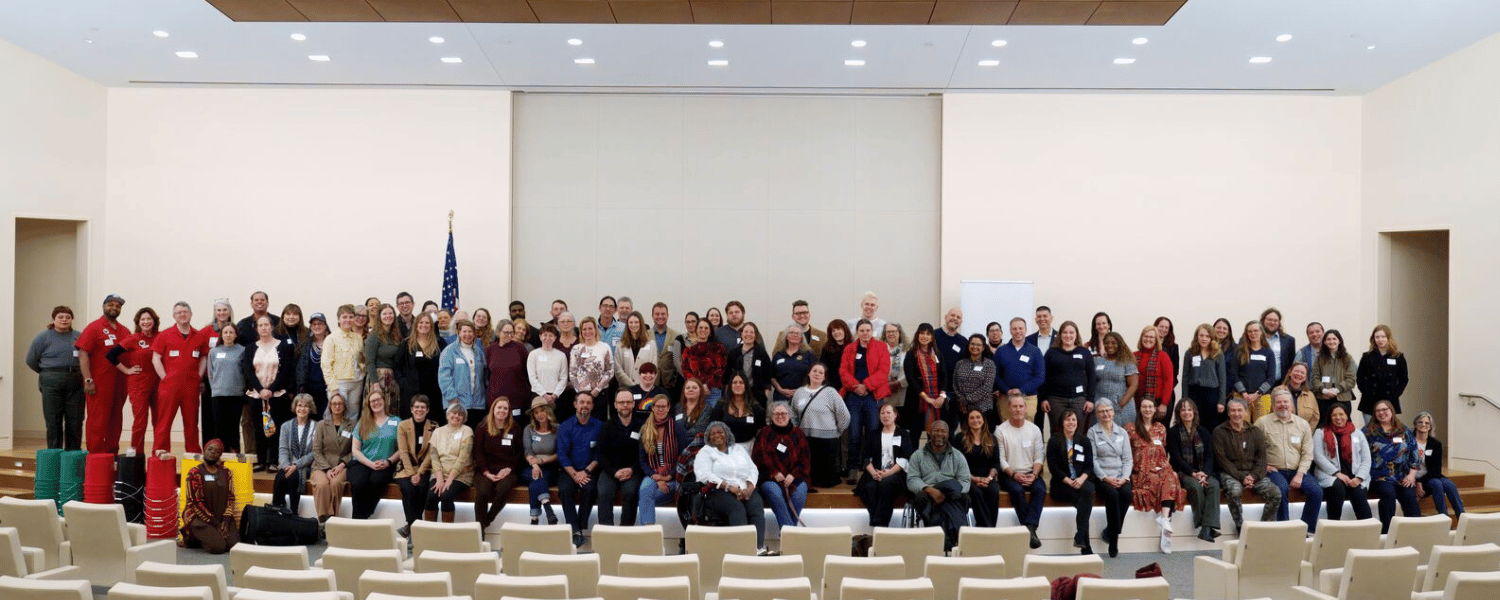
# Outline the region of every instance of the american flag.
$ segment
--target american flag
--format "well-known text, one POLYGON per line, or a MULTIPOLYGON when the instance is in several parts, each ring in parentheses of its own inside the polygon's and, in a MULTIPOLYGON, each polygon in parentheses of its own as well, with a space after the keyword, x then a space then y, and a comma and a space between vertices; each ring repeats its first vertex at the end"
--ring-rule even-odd
POLYGON ((443 277, 442 300, 441 305, 443 309, 452 312, 457 308, 459 299, 459 289, 457 265, 453 234, 450 228, 447 244, 446 256, 443 277))

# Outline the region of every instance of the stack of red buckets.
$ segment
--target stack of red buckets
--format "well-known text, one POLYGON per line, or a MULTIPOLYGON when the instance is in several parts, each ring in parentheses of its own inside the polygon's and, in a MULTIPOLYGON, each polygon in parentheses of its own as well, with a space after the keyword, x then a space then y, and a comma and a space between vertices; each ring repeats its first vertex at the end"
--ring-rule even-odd
POLYGON ((145 522, 148 537, 156 539, 168 539, 177 537, 178 514, 177 467, 176 457, 168 454, 158 457, 147 457, 145 497, 145 522))
POLYGON ((115 461, 116 457, 113 453, 100 453, 89 453, 86 458, 83 491, 83 501, 88 503, 103 504, 114 504, 115 461))

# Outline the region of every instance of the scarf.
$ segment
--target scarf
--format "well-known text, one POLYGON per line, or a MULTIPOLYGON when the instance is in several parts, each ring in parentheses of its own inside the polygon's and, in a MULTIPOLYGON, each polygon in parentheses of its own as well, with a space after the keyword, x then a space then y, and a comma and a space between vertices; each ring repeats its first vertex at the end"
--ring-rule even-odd
POLYGON ((669 448, 674 455, 677 447, 675 436, 675 429, 672 419, 669 415, 666 419, 654 420, 654 425, 657 430, 656 452, 648 457, 648 463, 653 469, 657 475, 670 475, 674 462, 668 459, 669 448))
POLYGON ((772 431, 779 435, 789 435, 793 427, 790 420, 786 426, 779 426, 774 424, 774 422, 769 425, 772 431))
POLYGON ((1354 430, 1353 421, 1347 421, 1343 427, 1336 427, 1330 423, 1324 427, 1324 439, 1330 454, 1336 453, 1342 463, 1352 463, 1351 446, 1351 435, 1354 430))
MULTIPOLYGON (((915 353, 922 383, 922 390, 931 395, 933 391, 942 392, 937 380, 939 375, 937 358, 930 346, 919 348, 915 353)), ((935 420, 940 418, 940 409, 926 402, 922 402, 924 419, 923 424, 924 428, 935 420)))
POLYGON ((309 444, 312 431, 315 427, 316 423, 309 418, 300 436, 297 433, 299 427, 294 418, 291 424, 293 434, 289 450, 289 454, 294 460, 308 453, 311 450, 309 444))
MULTIPOLYGON (((1144 361, 1137 370, 1144 376, 1144 382, 1138 389, 1137 397, 1155 396, 1158 388, 1157 379, 1157 375, 1158 355, 1162 353, 1155 349, 1147 351, 1142 351, 1137 354, 1143 354, 1144 361)), ((1163 398, 1154 398, 1159 402, 1163 398)))
POLYGON ((1195 423, 1193 426, 1184 425, 1180 427, 1179 436, 1183 450, 1183 461, 1196 468, 1201 462, 1201 457, 1205 456, 1202 438, 1198 434, 1198 428, 1195 423))

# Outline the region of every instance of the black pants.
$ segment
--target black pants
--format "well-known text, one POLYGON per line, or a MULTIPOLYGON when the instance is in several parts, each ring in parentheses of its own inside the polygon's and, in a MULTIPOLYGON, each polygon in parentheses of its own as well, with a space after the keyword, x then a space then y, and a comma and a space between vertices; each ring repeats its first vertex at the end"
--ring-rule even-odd
POLYGON ((1332 486, 1324 488, 1324 500, 1327 512, 1327 518, 1331 520, 1340 520, 1343 512, 1343 505, 1346 498, 1351 504, 1357 520, 1371 519, 1372 513, 1369 505, 1367 490, 1362 487, 1350 487, 1335 478, 1332 486))
POLYGON ((1225 421, 1228 414, 1219 412, 1218 408, 1225 399, 1220 396, 1218 387, 1207 387, 1188 384, 1186 388, 1187 398, 1192 400, 1195 404, 1203 427, 1212 432, 1214 427, 1225 421))
POLYGON ((808 437, 809 452, 811 457, 810 472, 811 483, 814 487, 823 488, 839 485, 840 480, 840 474, 838 469, 840 438, 820 438, 808 437))
POLYGON ((41 394, 48 449, 81 450, 83 424, 85 412, 85 395, 80 373, 77 369, 56 368, 43 370, 39 375, 39 389, 41 394))
POLYGON ((947 480, 932 486, 941 492, 945 500, 939 504, 934 504, 932 499, 925 492, 916 494, 915 502, 927 526, 938 526, 943 530, 945 539, 944 550, 950 550, 956 545, 960 527, 967 524, 967 514, 969 510, 967 503, 967 497, 962 491, 959 481, 947 480))
POLYGON ((1095 487, 1105 510, 1107 523, 1104 532, 1104 540, 1109 541, 1118 537, 1123 523, 1124 516, 1130 508, 1132 497, 1132 486, 1128 480, 1118 488, 1101 481, 1095 487))
POLYGON ((428 497, 431 493, 431 473, 423 473, 417 483, 413 483, 410 477, 404 477, 394 478, 401 491, 404 515, 408 526, 421 518, 422 512, 428 505, 428 497))
POLYGON ((1054 480, 1054 485, 1050 489, 1052 497, 1059 501, 1073 504, 1076 510, 1076 521, 1075 544, 1087 545, 1090 533, 1090 520, 1095 492, 1095 480, 1091 477, 1076 489, 1067 485, 1060 480, 1054 480))
MULTIPOLYGON (((279 433, 266 437, 260 414, 263 410, 262 402, 251 400, 252 414, 257 417, 252 421, 257 425, 253 428, 257 433, 257 439, 256 450, 260 464, 269 465, 277 465, 279 450, 279 433)), ((274 397, 269 400, 272 421, 279 427, 295 417, 291 409, 291 395, 284 394, 278 397, 274 397)))
POLYGON ((591 477, 588 483, 580 486, 564 471, 558 475, 559 494, 565 519, 576 533, 588 529, 588 521, 598 496, 598 477, 591 477))
POLYGON ((634 526, 637 520, 639 492, 644 475, 637 471, 632 471, 632 478, 622 482, 616 479, 613 473, 600 473, 598 481, 598 504, 599 510, 598 523, 602 525, 614 525, 614 502, 617 492, 621 497, 621 513, 620 526, 634 526))
POLYGON ((301 492, 304 485, 304 478, 300 469, 294 471, 288 476, 283 469, 277 467, 273 484, 273 495, 272 504, 286 506, 296 515, 300 506, 301 492))
POLYGON ((466 425, 472 429, 480 426, 483 422, 487 412, 485 409, 466 409, 466 425))
POLYGON ((393 463, 385 469, 376 470, 356 461, 348 468, 347 477, 351 490, 352 519, 367 519, 372 516, 388 485, 392 482, 396 467, 393 463))
POLYGON ((718 514, 724 515, 728 526, 742 526, 748 524, 754 525, 757 536, 757 548, 764 547, 765 531, 764 505, 759 493, 752 490, 748 500, 741 501, 730 492, 718 489, 713 489, 707 494, 706 501, 709 509, 718 514))
MULTIPOLYGON (((214 396, 208 402, 213 405, 209 410, 214 420, 211 431, 205 433, 215 435, 224 443, 224 453, 237 453, 242 451, 240 429, 241 417, 246 398, 243 394, 234 396, 214 396)), ((262 457, 261 464, 275 464, 266 462, 262 457)))
POLYGON ((904 471, 877 481, 867 471, 862 474, 854 492, 863 502, 869 514, 869 522, 872 527, 887 527, 890 523, 896 499, 906 494, 906 475, 904 471))
POLYGON ((999 479, 993 481, 987 486, 981 486, 971 483, 968 495, 974 518, 975 525, 979 527, 996 527, 998 518, 998 503, 1001 489, 999 479))
POLYGON ((426 510, 436 510, 442 512, 456 512, 455 499, 468 490, 470 486, 460 481, 453 481, 443 493, 440 494, 432 492, 429 488, 426 501, 426 510))

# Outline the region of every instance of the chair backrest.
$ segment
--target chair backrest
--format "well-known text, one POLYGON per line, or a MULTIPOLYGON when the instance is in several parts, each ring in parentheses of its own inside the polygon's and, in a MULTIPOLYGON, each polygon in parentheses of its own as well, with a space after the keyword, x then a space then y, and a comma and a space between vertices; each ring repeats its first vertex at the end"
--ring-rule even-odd
POLYGON ((1024 577, 1043 576, 1049 581, 1061 577, 1071 577, 1078 574, 1085 573, 1104 574, 1104 561, 1098 554, 1093 555, 1028 555, 1024 558, 1022 571, 1024 577))
POLYGON ((19 531, 21 546, 42 549, 47 558, 44 569, 51 569, 61 566, 58 554, 59 547, 66 539, 63 522, 59 515, 55 501, 50 499, 38 500, 19 499, 10 497, 0 497, 0 526, 13 527, 19 531))
POLYGON ((1500 571, 1500 546, 1491 543, 1472 546, 1433 546, 1425 575, 1419 592, 1440 591, 1445 589, 1448 579, 1453 572, 1481 572, 1500 571))
POLYGON ((917 578, 922 576, 925 566, 925 559, 929 556, 943 556, 944 533, 940 527, 904 528, 878 527, 873 528, 873 540, 869 555, 874 556, 903 556, 906 564, 906 578, 917 578))
POLYGON ((600 576, 600 559, 596 554, 574 555, 564 555, 548 554, 526 551, 519 556, 519 574, 523 576, 556 575, 567 575, 570 597, 597 597, 597 583, 600 576))
POLYGON ((185 565, 167 564, 149 561, 139 565, 135 572, 135 583, 146 586, 165 587, 191 587, 200 586, 209 587, 213 595, 213 600, 229 600, 224 565, 220 564, 196 565, 185 565))
POLYGON ((619 558, 618 571, 626 576, 637 577, 659 577, 682 576, 690 577, 691 591, 694 598, 700 597, 701 589, 699 579, 701 575, 701 561, 698 555, 689 553, 677 555, 639 555, 625 554, 619 558))
POLYGON ((923 576, 932 581, 937 598, 951 599, 957 597, 960 580, 965 577, 981 578, 1002 576, 1005 571, 1005 560, 1003 556, 946 557, 940 555, 926 557, 923 576))
POLYGON ((618 575, 619 556, 627 554, 640 555, 663 555, 664 531, 660 524, 637 526, 618 526, 596 525, 592 531, 591 547, 601 560, 601 571, 603 575, 618 575))
POLYGON ((1078 580, 1076 600, 1169 600, 1170 584, 1162 576, 1139 579, 1118 579, 1086 578, 1078 580))
POLYGON ((812 590, 810 580, 806 577, 763 579, 742 578, 725 575, 721 578, 718 593, 719 600, 811 600, 812 590))
POLYGON ((844 578, 841 588, 841 598, 845 600, 935 600, 935 592, 932 582, 925 578, 910 578, 890 580, 855 578, 844 578))
POLYGON ((309 568, 309 556, 306 546, 295 546, 279 547, 240 543, 230 548, 230 571, 234 584, 240 587, 247 587, 240 582, 240 578, 251 568, 257 566, 280 570, 304 570, 309 568))
POLYGON ((130 538, 127 530, 123 506, 118 504, 93 504, 81 502, 70 502, 64 506, 66 529, 70 547, 72 564, 80 568, 83 577, 96 584, 106 585, 129 580, 125 571, 126 551, 130 546, 130 538))
POLYGON ((797 555, 803 557, 804 571, 809 580, 813 590, 821 590, 825 556, 850 556, 852 545, 852 531, 848 526, 843 527, 790 527, 781 529, 781 549, 783 556, 797 555))
POLYGON ((604 600, 694 600, 691 596, 691 586, 688 578, 683 576, 669 577, 625 577, 602 575, 598 582, 598 594, 604 600))
POLYGON ((804 576, 803 558, 799 555, 770 557, 735 555, 725 555, 720 577, 732 577, 748 579, 784 579, 804 576))
POLYGON ((0 576, 0 597, 11 599, 38 600, 93 600, 92 588, 88 580, 33 580, 9 576, 0 576))
POLYGON ((327 548, 321 557, 323 568, 333 571, 337 590, 359 595, 359 586, 360 576, 368 570, 398 573, 402 571, 400 554, 395 549, 375 550, 360 550, 340 548, 327 548))
POLYGON ((351 600, 354 596, 346 592, 331 591, 309 592, 298 592, 292 593, 267 591, 255 589, 242 589, 234 595, 234 600, 351 600))
POLYGON ((818 598, 825 600, 840 600, 843 580, 849 578, 895 580, 904 578, 905 568, 904 559, 898 556, 872 557, 827 556, 824 564, 823 585, 818 598))
POLYGON ((531 577, 501 574, 497 575, 484 574, 477 577, 474 583, 474 600, 498 600, 507 595, 513 594, 520 597, 538 600, 565 600, 569 598, 567 577, 563 575, 535 576, 531 577))
POLYGON ((751 525, 728 527, 709 527, 689 524, 685 533, 685 545, 687 553, 697 554, 700 559, 700 589, 704 592, 716 592, 718 580, 721 574, 723 557, 729 554, 755 555, 757 551, 755 528, 751 525))
POLYGON ((1434 545, 1450 544, 1450 531, 1453 524, 1450 518, 1444 515, 1438 514, 1425 517, 1393 517, 1385 541, 1385 548, 1390 549, 1409 546, 1425 557, 1434 545))
POLYGON ((109 590, 106 596, 108 600, 212 600, 212 592, 209 588, 201 586, 189 587, 165 587, 147 586, 123 582, 114 584, 109 590))
POLYGON ((419 557, 425 550, 433 550, 459 553, 483 551, 483 536, 478 522, 450 523, 442 523, 426 521, 418 521, 411 523, 412 558, 419 557))
POLYGON ((325 534, 328 547, 362 550, 398 549, 403 552, 402 557, 404 559, 405 544, 400 542, 395 521, 391 519, 354 519, 338 517, 330 517, 325 524, 325 534))
POLYGON ((443 596, 425 596, 403 595, 377 592, 369 595, 367 600, 473 600, 468 596, 459 596, 455 595, 443 596))
POLYGON ((0 576, 25 577, 29 572, 20 540, 20 535, 15 527, 0 527, 0 576))
POLYGON ((1500 513, 1477 514, 1470 512, 1464 512, 1459 518, 1453 542, 1454 545, 1477 545, 1487 543, 1500 544, 1500 513))
POLYGON ((358 579, 359 592, 357 596, 358 600, 367 600, 372 593, 381 593, 404 596, 431 598, 432 597, 444 597, 452 595, 451 577, 446 573, 420 573, 371 571, 361 573, 358 579))
POLYGON ((1354 549, 1349 551, 1340 580, 1338 596, 1341 600, 1408 600, 1411 595, 1411 579, 1419 562, 1420 554, 1414 548, 1397 548, 1393 549, 1354 549))
POLYGON ((1051 600, 1051 588, 1050 581, 1043 577, 988 578, 961 578, 959 585, 958 600, 1051 600))
POLYGON ((990 528, 972 527, 960 527, 958 544, 953 548, 953 556, 985 556, 998 555, 1005 557, 1007 567, 1003 577, 1008 578, 1020 577, 1024 564, 1024 557, 1029 554, 1029 530, 1023 526, 990 528))
POLYGON ((1361 520, 1337 521, 1325 519, 1319 523, 1319 527, 1312 540, 1308 560, 1312 567, 1312 573, 1317 574, 1324 570, 1342 567, 1348 549, 1374 549, 1380 546, 1380 522, 1370 519, 1361 520))
MULTIPOLYGON (((1300 577, 1300 563, 1306 543, 1306 524, 1298 519, 1284 522, 1246 522, 1241 531, 1239 550, 1234 561, 1238 566, 1238 583, 1242 597, 1283 596, 1291 586, 1297 585, 1300 577)), ((1409 581, 1405 586, 1409 594, 1411 585, 1409 581)))
POLYGON ((1500 572, 1454 572, 1448 577, 1448 581, 1443 593, 1443 599, 1462 600, 1491 600, 1495 598, 1500 598, 1500 572))
POLYGON ((565 524, 553 525, 531 525, 507 522, 502 525, 500 533, 502 568, 502 572, 510 574, 518 574, 520 554, 527 553, 562 555, 572 555, 576 552, 572 542, 572 531, 570 526, 565 524))
POLYGON ((415 570, 419 573, 447 573, 451 575, 452 593, 459 596, 473 595, 475 582, 480 575, 498 575, 501 568, 499 557, 493 552, 449 552, 434 550, 428 550, 415 558, 415 570))
POLYGON ((285 593, 337 592, 334 571, 327 569, 312 569, 288 570, 254 566, 246 570, 236 581, 239 588, 285 593))

